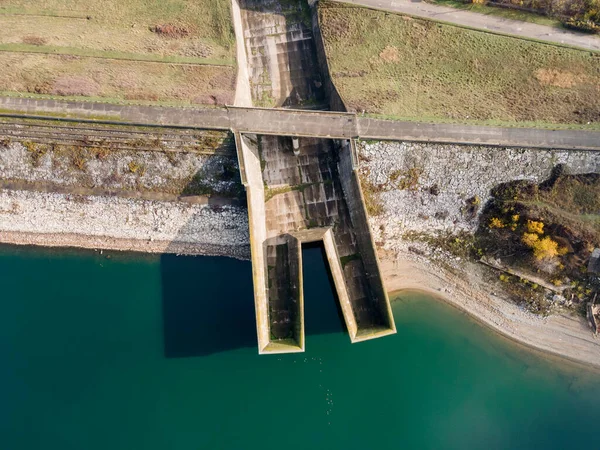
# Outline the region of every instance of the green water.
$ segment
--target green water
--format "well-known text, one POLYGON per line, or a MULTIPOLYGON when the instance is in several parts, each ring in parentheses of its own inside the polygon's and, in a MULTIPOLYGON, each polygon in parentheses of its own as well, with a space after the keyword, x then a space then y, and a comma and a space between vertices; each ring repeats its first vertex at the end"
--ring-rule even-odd
POLYGON ((398 335, 352 346, 343 331, 319 249, 305 250, 307 353, 296 355, 258 357, 256 353, 250 264, 226 258, 124 255, 81 252, 0 247, 0 450, 196 449, 596 449, 600 440, 600 376, 547 361, 516 348, 442 303, 415 295, 403 298, 394 305, 398 335))

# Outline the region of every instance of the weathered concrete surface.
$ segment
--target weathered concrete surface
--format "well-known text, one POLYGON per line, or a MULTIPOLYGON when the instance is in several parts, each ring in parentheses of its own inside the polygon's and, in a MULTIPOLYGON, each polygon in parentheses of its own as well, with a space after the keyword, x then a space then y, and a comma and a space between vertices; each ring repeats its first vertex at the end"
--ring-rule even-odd
POLYGON ((234 102, 235 106, 248 107, 252 106, 252 102, 250 80, 248 73, 248 63, 245 48, 244 32, 240 7, 240 0, 232 0, 232 12, 233 22, 236 40, 236 57, 238 69, 234 102))
POLYGON ((244 30, 244 37, 253 101, 254 105, 282 107, 280 106, 307 107, 321 109, 329 109, 325 103, 320 74, 318 69, 310 19, 305 23, 308 13, 308 5, 305 0, 288 0, 284 2, 277 0, 240 0, 244 30))
MULTIPOLYGON (((336 286, 352 342, 395 331, 387 297, 377 270, 371 266, 370 253, 364 260, 359 250, 366 242, 356 243, 352 222, 360 217, 349 213, 337 175, 336 158, 332 140, 292 139, 281 134, 300 136, 319 134, 331 136, 332 130, 350 138, 356 135, 355 115, 288 110, 229 108, 231 125, 236 131, 241 174, 248 192, 252 256, 260 354, 304 351, 304 328, 301 251, 302 242, 323 241, 327 233, 327 254, 336 275, 336 286), (261 133, 245 136, 244 132, 253 132, 259 126, 261 133), (283 126, 292 133, 281 133, 283 126)), ((253 103, 265 106, 306 107, 328 109, 313 39, 311 14, 305 0, 240 0, 243 31, 253 103)), ((360 225, 369 232, 365 214, 360 225)))
POLYGON ((42 115, 46 113, 62 114, 68 113, 76 117, 97 117, 100 113, 103 123, 113 120, 117 123, 151 126, 176 126, 239 131, 246 133, 347 139, 359 137, 363 139, 472 144, 540 148, 600 150, 600 132, 579 130, 553 130, 526 128, 511 128, 453 124, 437 124, 383 120, 356 116, 352 114, 318 111, 237 107, 204 109, 151 106, 112 105, 99 103, 77 102, 0 97, 0 109, 10 110, 8 115, 13 116, 12 111, 42 115))
POLYGON ((241 177, 245 182, 248 210, 249 234, 251 253, 254 293, 259 353, 266 353, 286 351, 293 351, 290 349, 268 348, 270 340, 268 298, 267 291, 267 272, 264 243, 267 237, 265 221, 265 206, 264 189, 261 171, 261 164, 258 152, 258 142, 256 136, 243 136, 236 132, 236 142, 242 149, 237 153, 242 158, 240 165, 244 172, 241 177))
POLYGON ((281 345, 286 345, 292 350, 304 351, 304 319, 302 281, 302 265, 301 242, 295 237, 288 234, 265 240, 267 272, 269 315, 269 325, 271 341, 275 341, 281 345))
POLYGON ((381 336, 395 331, 387 296, 381 280, 373 244, 356 176, 352 167, 350 149, 337 150, 333 141, 305 138, 299 139, 299 150, 296 156, 290 138, 269 136, 261 136, 259 149, 266 193, 266 219, 267 237, 273 240, 285 235, 301 236, 308 240, 324 240, 323 233, 319 236, 311 236, 318 230, 329 229, 335 250, 329 249, 328 259, 337 258, 344 288, 336 287, 342 306, 347 300, 351 306, 351 312, 345 311, 346 321, 350 326, 349 331, 352 342, 381 336), (338 173, 338 159, 340 171, 347 160, 350 165, 344 173, 338 173))
POLYGON ((333 112, 264 108, 229 108, 231 128, 246 133, 295 136, 333 138, 352 138, 357 136, 356 119, 354 115, 349 113, 337 113, 333 112))
POLYGON ((358 331, 358 326, 353 311, 349 293, 345 282, 343 269, 341 261, 335 242, 333 234, 330 229, 324 233, 322 239, 325 250, 328 263, 335 287, 337 295, 351 342, 355 342, 358 331))
POLYGON ((533 128, 513 128, 452 124, 438 124, 396 121, 366 118, 362 117, 357 119, 358 126, 357 135, 364 139, 398 140, 424 142, 476 144, 486 145, 541 148, 568 149, 579 149, 600 150, 600 132, 594 131, 572 130, 552 130, 533 128))
POLYGON ((332 0, 342 3, 347 3, 387 11, 425 18, 457 25, 512 36, 543 41, 590 50, 600 51, 600 38, 596 36, 569 30, 547 26, 468 11, 427 3, 417 0, 332 0))
MULTIPOLYGON (((340 151, 338 165, 339 177, 346 201, 355 239, 357 250, 362 263, 360 275, 365 278, 369 288, 370 297, 369 307, 377 310, 376 316, 380 317, 379 321, 368 327, 360 327, 360 321, 355 340, 365 340, 395 333, 396 329, 386 288, 385 288, 370 227, 364 199, 358 175, 358 161, 353 143, 351 141, 340 151)), ((354 275, 358 275, 355 270, 354 275)))

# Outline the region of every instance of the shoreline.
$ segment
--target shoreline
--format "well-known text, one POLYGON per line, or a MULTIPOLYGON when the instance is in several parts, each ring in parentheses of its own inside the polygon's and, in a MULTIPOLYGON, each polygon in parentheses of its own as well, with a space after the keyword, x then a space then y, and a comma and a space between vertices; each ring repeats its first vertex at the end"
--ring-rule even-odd
POLYGON ((249 246, 220 245, 203 243, 199 244, 172 241, 132 239, 69 233, 41 233, 6 231, 0 231, 0 244, 44 247, 51 248, 74 248, 90 250, 101 250, 158 254, 166 253, 171 254, 193 256, 222 256, 242 260, 250 260, 250 251, 249 246))
MULTIPOLYGON (((483 269, 476 264, 468 263, 468 269, 459 275, 449 273, 425 260, 409 253, 403 252, 395 256, 379 249, 382 276, 387 290, 393 296, 410 291, 427 294, 465 313, 480 324, 530 351, 541 353, 543 357, 552 357, 580 365, 592 370, 600 370, 600 339, 594 338, 584 318, 559 314, 542 317, 523 310, 499 293, 494 292, 495 285, 486 283, 481 275, 483 269)), ((181 255, 210 256, 224 256, 249 261, 249 246, 232 246, 117 238, 66 233, 42 233, 2 231, 0 235, 0 243, 12 245, 79 248, 93 250, 106 250, 148 253, 169 253, 181 255)))
POLYGON ((492 284, 488 285, 479 274, 483 269, 479 266, 469 262, 470 273, 466 271, 460 275, 448 274, 445 270, 407 254, 401 254, 399 259, 381 253, 381 268, 390 297, 411 291, 427 294, 465 313, 475 321, 526 350, 535 352, 546 358, 558 359, 596 371, 600 370, 600 339, 594 337, 585 318, 561 313, 556 313, 546 317, 539 316, 524 310, 514 303, 500 292, 494 292, 496 286, 492 284))

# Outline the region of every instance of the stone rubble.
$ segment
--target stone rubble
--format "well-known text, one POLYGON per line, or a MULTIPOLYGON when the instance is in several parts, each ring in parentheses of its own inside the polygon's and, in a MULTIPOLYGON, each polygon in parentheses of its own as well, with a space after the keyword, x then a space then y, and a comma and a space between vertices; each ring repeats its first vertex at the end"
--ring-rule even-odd
POLYGON ((363 183, 368 183, 376 189, 382 206, 382 214, 370 218, 375 241, 384 243, 384 248, 390 250, 407 250, 403 237, 406 233, 443 234, 461 232, 474 232, 478 225, 478 213, 471 217, 464 212, 469 200, 476 198, 479 205, 479 213, 490 198, 490 190, 498 184, 516 180, 526 180, 538 183, 549 177, 553 168, 558 164, 565 164, 570 173, 587 173, 600 171, 600 153, 585 151, 569 151, 438 144, 381 141, 381 142, 359 142, 360 168, 363 183), (409 189, 400 189, 403 176, 411 169, 420 174, 417 183, 409 189))
POLYGON ((245 256, 249 241, 247 211, 245 207, 200 205, 181 202, 167 202, 111 197, 89 196, 77 196, 65 194, 7 190, 2 190, 0 194, 0 235, 4 232, 37 233, 45 235, 75 234, 96 237, 167 242, 200 247, 221 248, 219 253, 229 256, 245 256))
POLYGON ((141 189, 174 193, 178 193, 187 186, 193 177, 199 180, 217 194, 225 194, 232 191, 239 182, 237 178, 237 158, 233 155, 209 155, 190 152, 171 152, 144 150, 111 150, 102 157, 95 157, 89 152, 84 159, 84 170, 74 167, 70 155, 48 149, 35 164, 25 146, 18 142, 13 142, 5 146, 0 145, 0 175, 3 180, 20 180, 30 182, 50 182, 60 186, 69 186, 121 190, 137 190, 141 189), (232 174, 224 174, 227 167, 232 174))

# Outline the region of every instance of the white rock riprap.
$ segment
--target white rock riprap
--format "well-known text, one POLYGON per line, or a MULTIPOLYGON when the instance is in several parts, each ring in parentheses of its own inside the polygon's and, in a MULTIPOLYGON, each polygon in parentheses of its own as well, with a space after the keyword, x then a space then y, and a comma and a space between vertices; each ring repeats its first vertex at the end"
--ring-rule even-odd
POLYGON ((478 215, 471 216, 465 212, 468 200, 477 198, 482 208, 489 199, 491 189, 501 183, 517 180, 526 180, 538 183, 548 178, 553 168, 559 164, 565 164, 569 173, 587 173, 600 171, 600 154, 593 152, 506 148, 397 142, 383 142, 373 143, 361 142, 359 146, 360 170, 363 181, 374 186, 382 206, 382 213, 370 219, 376 241, 383 241, 387 249, 399 246, 403 235, 408 232, 435 234, 462 231, 473 232, 478 226, 478 215), (413 175, 418 174, 416 183, 410 183, 406 175, 412 170, 413 175), (411 188, 402 188, 409 183, 411 188))
POLYGON ((240 180, 236 178, 238 168, 236 155, 209 155, 190 152, 175 152, 143 150, 110 150, 100 157, 91 149, 85 149, 80 155, 79 167, 73 165, 73 155, 48 148, 40 155, 35 163, 24 145, 19 142, 13 142, 7 145, 0 145, 0 177, 4 180, 20 180, 30 182, 45 182, 64 187, 78 187, 141 191, 147 190, 177 194, 189 186, 192 179, 200 181, 202 185, 216 194, 223 195, 237 191, 240 180))
MULTIPOLYGON (((53 244, 52 239, 42 240, 49 245, 61 245, 60 235, 89 237, 93 242, 101 242, 105 239, 154 243, 147 251, 179 252, 247 257, 249 241, 247 213, 246 208, 235 206, 222 206, 218 207, 178 202, 167 202, 96 196, 77 196, 62 194, 25 191, 0 190, 0 235, 13 232, 36 234, 42 236, 54 236, 57 244, 53 244)), ((126 246, 127 249, 139 248, 135 246, 126 246)))

